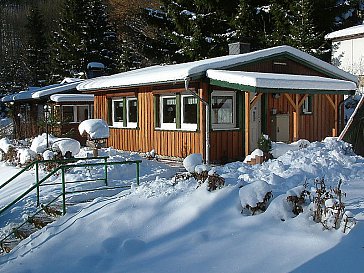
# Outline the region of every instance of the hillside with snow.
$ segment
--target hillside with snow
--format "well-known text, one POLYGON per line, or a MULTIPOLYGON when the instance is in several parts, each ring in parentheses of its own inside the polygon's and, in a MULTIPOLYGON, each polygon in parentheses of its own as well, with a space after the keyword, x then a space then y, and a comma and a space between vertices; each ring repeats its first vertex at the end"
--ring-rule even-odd
MULTIPOLYGON (((346 143, 329 138, 324 141, 312 143, 305 147, 290 149, 278 158, 253 166, 240 162, 236 162, 214 167, 213 171, 225 178, 225 186, 215 191, 208 191, 206 183, 201 185, 193 178, 177 179, 173 177, 177 169, 157 161, 143 159, 139 155, 124 153, 106 148, 101 155, 109 155, 111 160, 142 159, 140 186, 133 184, 130 190, 121 191, 112 196, 102 195, 98 198, 69 207, 66 215, 25 239, 11 253, 0 256, 0 272, 32 272, 36 273, 61 272, 120 272, 133 273, 190 272, 228 273, 260 272, 361 272, 364 267, 363 253, 364 241, 364 158, 354 155, 346 143), (313 207, 309 199, 303 207, 303 212, 296 217, 286 199, 290 194, 305 184, 308 191, 314 192, 315 180, 324 178, 327 188, 336 188, 341 178, 345 209, 354 214, 356 224, 344 233, 342 228, 326 230, 321 223, 313 221, 313 207), (250 215, 244 211, 243 204, 255 202, 263 190, 271 190, 272 196, 265 212, 250 215)), ((34 170, 24 174, 4 191, 0 193, 0 205, 21 189, 26 189, 34 182, 34 170)), ((115 183, 132 180, 135 171, 124 167, 110 169, 110 179, 115 183)), ((2 163, 0 170, 4 178, 12 176, 18 169, 2 163)), ((79 172, 67 174, 76 180, 90 174, 79 172)), ((18 206, 13 209, 18 210, 20 215, 27 213, 27 206, 18 206)), ((80 156, 84 156, 88 153, 81 149, 80 156)), ((6 221, 0 217, 2 227, 6 221)), ((53 194, 51 190, 45 194, 53 194)), ((28 204, 35 201, 30 199, 28 204)))

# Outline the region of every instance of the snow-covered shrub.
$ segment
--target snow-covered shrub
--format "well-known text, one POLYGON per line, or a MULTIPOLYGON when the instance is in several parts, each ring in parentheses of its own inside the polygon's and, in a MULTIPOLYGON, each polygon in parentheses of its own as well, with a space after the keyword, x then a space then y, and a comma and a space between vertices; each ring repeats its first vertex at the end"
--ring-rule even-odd
POLYGON ((44 160, 51 160, 55 158, 55 154, 54 152, 50 150, 45 150, 47 151, 43 152, 42 156, 44 160))
POLYGON ((337 187, 327 189, 324 178, 315 180, 315 185, 313 201, 311 208, 313 216, 313 220, 318 223, 321 223, 325 229, 336 229, 336 230, 341 228, 345 232, 353 227, 355 223, 354 219, 350 212, 345 212, 345 206, 341 198, 346 195, 341 191, 342 180, 340 180, 337 187))
POLYGON ((192 154, 184 159, 183 164, 186 169, 188 173, 176 175, 175 179, 175 183, 177 183, 177 179, 183 179, 194 178, 198 182, 199 186, 207 182, 207 191, 213 191, 219 189, 223 187, 225 183, 225 179, 216 173, 214 169, 211 169, 208 165, 202 164, 202 154, 192 154))
POLYGON ((24 165, 30 163, 36 159, 37 158, 37 154, 32 150, 28 148, 22 148, 24 149, 19 149, 17 152, 17 157, 19 164, 24 165))
POLYGON ((269 202, 273 196, 272 192, 271 187, 267 182, 263 181, 257 181, 240 188, 239 193, 240 201, 242 208, 242 213, 247 213, 251 215, 255 215, 255 214, 263 212, 268 208, 269 202))
MULTIPOLYGON (((31 143, 30 149, 39 154, 40 154, 47 150, 47 135, 48 134, 44 133, 41 135, 36 136, 31 143)), ((50 148, 54 141, 55 141, 59 138, 57 138, 51 135, 48 135, 48 145, 50 148)))
POLYGON ((155 150, 153 148, 152 150, 146 153, 145 155, 148 160, 150 160, 155 159, 157 155, 156 154, 155 150))
POLYGON ((79 130, 80 135, 82 135, 86 132, 88 134, 90 139, 104 139, 109 137, 109 129, 108 125, 104 120, 100 119, 90 119, 83 121, 80 123, 78 128, 79 130))
POLYGON ((341 228, 342 232, 346 233, 346 232, 354 227, 356 223, 353 213, 352 213, 349 211, 345 211, 341 222, 341 228))
POLYGON ((11 146, 7 149, 9 150, 4 154, 3 160, 8 162, 14 165, 17 165, 18 163, 17 153, 17 149, 13 146, 11 146))
POLYGON ((185 168, 189 173, 194 173, 195 171, 196 166, 201 165, 203 160, 202 159, 202 155, 200 154, 190 154, 190 155, 186 157, 183 161, 183 165, 185 168))
POLYGON ((261 134, 260 138, 258 140, 258 149, 260 149, 263 153, 263 160, 265 161, 272 158, 271 152, 272 148, 272 142, 269 137, 268 135, 261 134))
POLYGON ((303 206, 307 204, 310 193, 306 188, 307 184, 305 183, 306 184, 302 186, 298 186, 287 191, 287 199, 286 197, 287 202, 291 204, 292 206, 292 211, 296 216, 301 213, 302 213, 304 209, 303 206))
POLYGON ((79 141, 72 139, 68 138, 70 139, 60 139, 56 141, 52 144, 52 150, 58 152, 58 151, 63 155, 61 156, 66 156, 68 152, 69 154, 70 152, 70 156, 74 156, 78 154, 80 152, 80 148, 81 146, 79 141))
POLYGON ((5 137, 5 138, 0 139, 0 149, 6 154, 7 154, 10 148, 13 147, 14 147, 11 143, 9 139, 5 137))

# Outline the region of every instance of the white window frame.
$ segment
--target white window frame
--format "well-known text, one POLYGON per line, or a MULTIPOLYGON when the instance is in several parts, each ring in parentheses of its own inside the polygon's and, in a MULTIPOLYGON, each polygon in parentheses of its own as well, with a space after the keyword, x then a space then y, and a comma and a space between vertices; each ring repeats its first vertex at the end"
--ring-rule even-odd
POLYGON ((119 128, 137 128, 138 126, 138 98, 136 97, 125 97, 125 100, 126 102, 124 106, 124 97, 120 97, 118 98, 112 99, 111 103, 112 105, 112 127, 119 128), (122 102, 123 104, 123 118, 126 116, 126 126, 124 126, 124 119, 122 122, 118 122, 114 121, 114 102, 122 102), (129 105, 129 101, 133 101, 134 99, 137 103, 137 122, 130 122, 129 119, 129 111, 130 113, 129 105), (126 115, 124 115, 125 112, 126 115))
POLYGON ((137 97, 127 97, 126 100, 126 124, 127 124, 126 128, 137 128, 138 124, 138 101, 137 97), (130 111, 129 106, 129 102, 135 100, 137 104, 137 121, 135 122, 130 122, 129 119, 129 113, 130 111))
POLYGON ((226 130, 235 129, 236 127, 236 110, 237 112, 236 105, 236 92, 232 91, 226 91, 214 90, 211 94, 211 104, 210 108, 211 114, 211 119, 212 129, 216 130, 226 130), (223 96, 232 97, 232 111, 233 117, 232 115, 233 122, 229 124, 223 124, 213 123, 212 117, 213 113, 212 104, 212 100, 214 96, 223 96))
POLYGON ((85 105, 79 104, 81 105, 62 105, 62 110, 61 108, 62 114, 62 121, 64 121, 63 111, 63 107, 72 107, 73 111, 73 119, 74 117, 73 121, 69 121, 68 123, 80 123, 80 121, 78 121, 78 110, 77 112, 78 107, 84 107, 86 106, 88 110, 88 115, 87 119, 91 118, 90 117, 90 107, 89 105, 85 105))
POLYGON ((114 113, 115 111, 114 106, 115 102, 121 102, 123 105, 123 120, 124 118, 124 98, 116 98, 111 100, 113 101, 111 102, 112 106, 112 125, 113 127, 122 128, 124 127, 124 120, 120 122, 121 121, 115 121, 115 117, 114 113))
POLYGON ((302 104, 302 110, 303 114, 312 114, 313 100, 313 96, 312 98, 309 94, 304 100, 302 104))
POLYGON ((175 95, 161 95, 160 98, 160 127, 161 129, 172 130, 176 130, 177 128, 177 124, 176 120, 177 116, 177 96, 175 95), (163 99, 167 99, 169 98, 174 98, 176 101, 176 113, 175 122, 173 123, 164 123, 163 120, 163 99))
POLYGON ((195 98, 197 101, 197 112, 199 108, 198 107, 199 101, 194 95, 186 94, 182 94, 181 97, 181 105, 180 109, 181 113, 181 128, 182 130, 195 131, 197 130, 198 118, 198 114, 196 111, 197 120, 195 124, 190 123, 186 123, 182 122, 184 121, 184 98, 189 97, 195 98))

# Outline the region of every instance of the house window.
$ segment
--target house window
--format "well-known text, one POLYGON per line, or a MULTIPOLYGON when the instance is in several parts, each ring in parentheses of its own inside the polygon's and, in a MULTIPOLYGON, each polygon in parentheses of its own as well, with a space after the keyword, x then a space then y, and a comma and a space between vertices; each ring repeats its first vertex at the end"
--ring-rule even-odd
POLYGON ((307 96, 303 102, 302 106, 302 110, 303 114, 312 114, 312 107, 313 101, 313 97, 314 96, 310 95, 308 96, 307 96))
POLYGON ((198 114, 198 99, 192 95, 188 94, 179 94, 175 95, 166 95, 160 96, 159 102, 160 122, 160 128, 170 130, 180 129, 185 130, 197 130, 198 114))
POLYGON ((236 127, 236 111, 235 107, 236 103, 236 93, 231 91, 213 91, 211 99, 211 120, 213 129, 230 129, 236 127))
POLYGON ((182 112, 181 120, 182 118, 181 127, 182 129, 191 130, 196 130, 197 128, 198 112, 198 100, 196 97, 187 95, 182 95, 182 100, 181 107, 182 105, 181 114, 182 112))
POLYGON ((74 122, 75 120, 74 111, 73 106, 62 106, 62 118, 63 122, 74 122))
POLYGON ((89 118, 90 118, 89 107, 88 105, 66 105, 62 106, 62 118, 63 122, 71 122, 69 123, 76 122, 81 122, 89 118))
POLYGON ((113 126, 118 127, 123 127, 124 117, 124 103, 123 99, 119 99, 117 100, 113 100, 112 104, 113 122, 113 126))
POLYGON ((177 117, 176 113, 177 103, 176 96, 161 96, 160 99, 160 104, 161 110, 160 108, 161 118, 161 128, 166 129, 176 129, 176 117, 177 117))
POLYGON ((126 99, 127 105, 127 127, 131 127, 136 128, 138 119, 137 120, 138 115, 137 100, 136 98, 128 98, 126 99))
POLYGON ((124 97, 126 98, 113 99, 112 102, 112 126, 117 127, 136 128, 137 126, 138 117, 137 98, 132 97, 128 98, 124 97))
POLYGON ((88 105, 85 105, 81 106, 75 106, 76 116, 75 122, 81 122, 89 118, 89 109, 88 105))

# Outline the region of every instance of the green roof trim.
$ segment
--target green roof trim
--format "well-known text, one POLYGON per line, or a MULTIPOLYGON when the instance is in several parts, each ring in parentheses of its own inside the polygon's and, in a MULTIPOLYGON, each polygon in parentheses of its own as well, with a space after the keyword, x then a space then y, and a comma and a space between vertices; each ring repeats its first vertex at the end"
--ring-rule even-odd
POLYGON ((257 87, 246 85, 245 85, 223 81, 218 80, 210 79, 210 84, 213 85, 221 87, 226 88, 243 91, 246 91, 254 93, 279 93, 302 94, 334 94, 347 95, 351 95, 355 93, 355 90, 332 90, 310 89, 307 90, 303 89, 294 89, 272 88, 267 88, 257 87))

